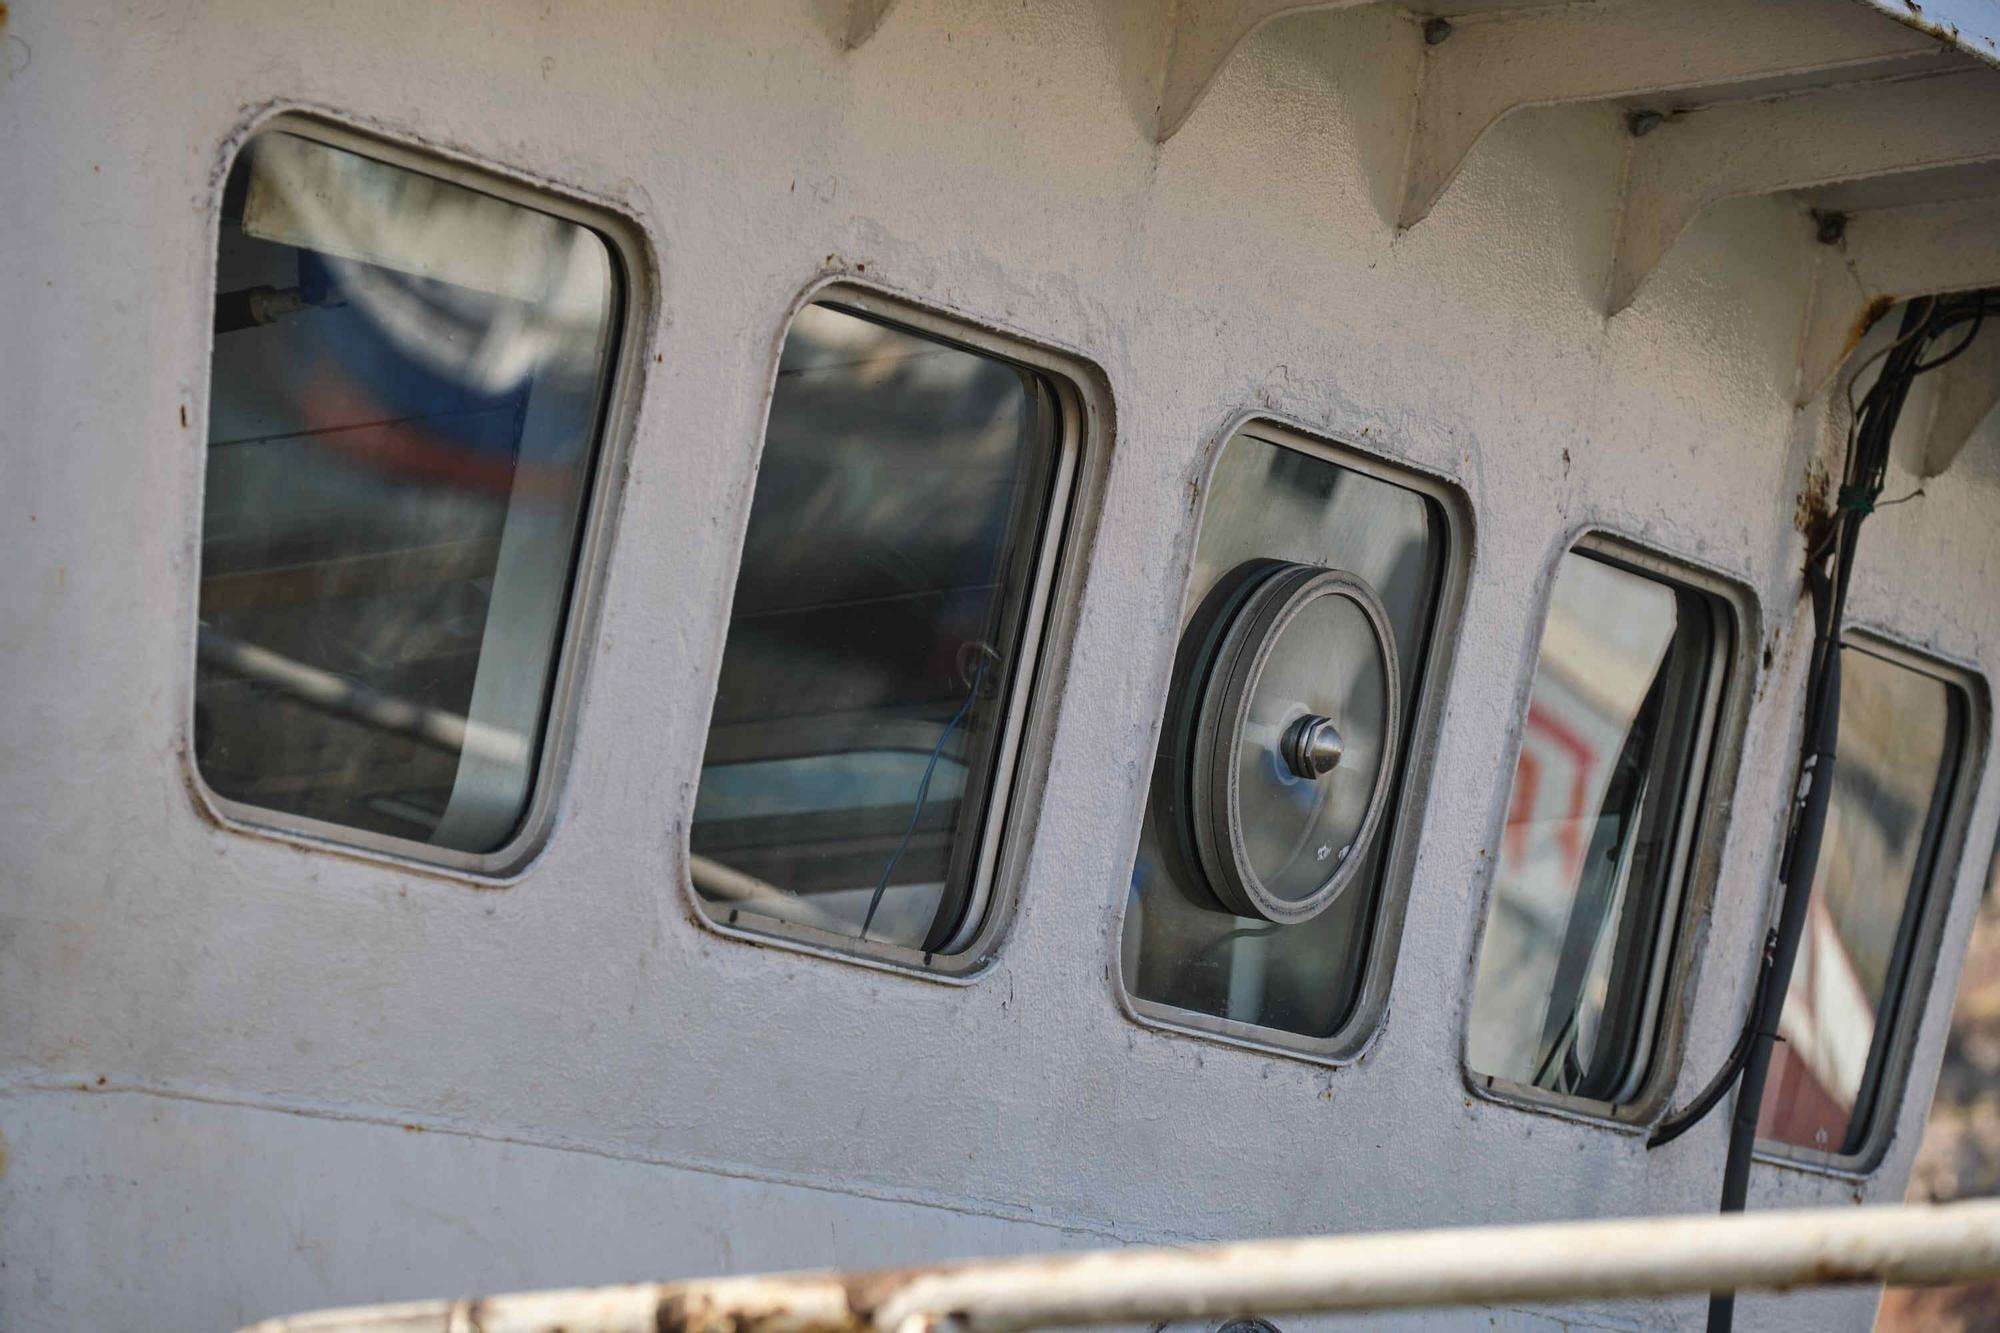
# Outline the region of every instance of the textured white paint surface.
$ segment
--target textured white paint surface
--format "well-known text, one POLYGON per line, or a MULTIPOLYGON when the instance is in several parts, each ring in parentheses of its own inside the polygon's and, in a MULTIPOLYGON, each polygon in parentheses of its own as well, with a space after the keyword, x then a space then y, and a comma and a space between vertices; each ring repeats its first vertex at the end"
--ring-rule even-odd
MULTIPOLYGON (((1174 139, 1156 148, 1130 52, 1161 34, 1120 0, 904 0, 856 51, 831 0, 567 7, 528 4, 16 3, 0 42, 0 433, 0 1079, 0 1326, 213 1327, 289 1309, 409 1295, 829 1264, 878 1265, 1087 1239, 1219 1238, 1427 1224, 1700 1211, 1716 1198, 1725 1120, 1650 1155, 1634 1136, 1469 1098, 1459 1076, 1463 1012, 1539 579, 1578 528, 1594 523, 1742 578, 1760 597, 1772 655, 1750 721, 1712 926, 1697 971, 1684 1098, 1722 1058, 1744 1005, 1789 768, 1801 670, 1794 500, 1823 423, 1790 403, 1815 244, 1799 203, 1727 200, 1701 216, 1624 314, 1601 316, 1626 141, 1610 107, 1522 111, 1484 137, 1422 228, 1391 228, 1418 36, 1381 8, 1277 21, 1250 39, 1174 139), (217 828, 190 797, 181 749, 190 689, 214 219, 226 141, 274 100, 316 105, 628 209, 660 258, 658 319, 568 779, 548 850, 516 884, 490 890, 217 828), (1071 351, 1102 368, 1117 414, 1098 444, 1108 469, 1070 655, 1018 916, 991 972, 955 988, 716 937, 686 907, 683 845, 783 311, 829 269, 1071 351), (1194 533, 1189 488, 1224 423, 1251 409, 1456 478, 1471 497, 1477 546, 1422 836, 1385 1035, 1362 1063, 1335 1071, 1137 1027, 1119 1013, 1108 974, 1194 533)), ((1855 614, 1990 671, 2000 666, 2000 443, 1986 434, 1921 501, 1881 512, 1865 533, 1855 614)), ((1889 1160, 1863 1183, 1760 1166, 1753 1203, 1805 1205, 1900 1197, 1949 1008, 1932 1004, 1889 1160)), ((1990 776, 1959 869, 1937 987, 1950 987, 1996 827, 1990 776)), ((1746 1299, 1746 1322, 1863 1328, 1872 1294, 1746 1299)), ((1569 1313, 1582 1324, 1698 1324, 1699 1301, 1569 1313)))

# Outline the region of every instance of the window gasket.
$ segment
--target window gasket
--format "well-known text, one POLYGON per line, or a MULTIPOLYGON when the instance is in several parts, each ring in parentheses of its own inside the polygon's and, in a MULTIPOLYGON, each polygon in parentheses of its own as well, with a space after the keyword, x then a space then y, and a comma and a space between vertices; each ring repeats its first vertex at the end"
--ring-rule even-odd
MULTIPOLYGON (((1057 408, 1056 467, 1021 629, 1029 660, 1013 681, 991 780, 983 794, 968 911, 979 916, 958 950, 947 953, 853 937, 710 902, 693 886, 691 870, 692 818, 680 819, 676 875, 687 911, 705 928, 732 939, 947 984, 972 984, 992 965, 1019 906, 1031 843, 1018 834, 1042 804, 1062 680, 1066 674, 1091 537, 1095 523, 1113 410, 1108 383, 1095 365, 1078 353, 935 307, 842 271, 818 276, 790 301, 770 343, 764 377, 764 417, 760 419, 751 476, 761 464, 780 359, 795 318, 811 304, 823 304, 1032 371, 1047 383, 1057 408)), ((723 626, 708 668, 708 714, 713 712, 736 577, 741 567, 755 482, 746 489, 729 573, 732 587, 720 604, 723 626)))
MULTIPOLYGON (((1199 502, 1180 550, 1183 567, 1178 587, 1176 637, 1194 574, 1194 557, 1207 516, 1211 481, 1227 447, 1242 435, 1411 490, 1435 506, 1445 539, 1429 630, 1420 659, 1403 665, 1418 676, 1415 705, 1405 722, 1403 770, 1391 793, 1393 817, 1357 995, 1347 1022, 1330 1038, 1316 1039, 1151 1001, 1133 994, 1124 979, 1122 947, 1130 905, 1129 882, 1120 885, 1119 905, 1109 933, 1109 980, 1118 1009, 1136 1026, 1335 1068, 1359 1062, 1378 1044, 1387 1026, 1389 995, 1397 964, 1453 664, 1457 651, 1474 550, 1474 515, 1470 500, 1456 479, 1403 459, 1369 452, 1268 412, 1246 411, 1233 416, 1210 440, 1200 473, 1199 502)), ((1166 710, 1165 693, 1149 734, 1148 760, 1137 790, 1141 793, 1124 860, 1129 881, 1166 710)))
POLYGON ((1754 684, 1754 645, 1761 643, 1760 607, 1748 585, 1722 570, 1675 555, 1600 524, 1588 524, 1567 533, 1544 565, 1524 672, 1516 690, 1513 726, 1487 847, 1497 847, 1503 833, 1546 632, 1557 571, 1565 558, 1576 553, 1660 582, 1679 597, 1693 595, 1705 601, 1713 625, 1700 728, 1688 758, 1690 777, 1675 809, 1675 831, 1662 918, 1677 917, 1672 929, 1657 931, 1646 986, 1651 1014, 1637 1041, 1651 1052, 1646 1070, 1629 1100, 1616 1103, 1538 1088, 1475 1071, 1470 1060, 1472 999, 1497 887, 1497 858, 1488 856, 1478 901, 1478 924, 1464 980, 1458 1061, 1463 1085, 1472 1096, 1507 1107, 1634 1135, 1642 1133, 1667 1112, 1682 1063, 1699 962, 1694 946, 1712 908, 1732 809, 1754 684))
POLYGON ((1826 1154, 1758 1137, 1752 1159, 1759 1164, 1859 1183, 1869 1180, 1883 1165, 1904 1111, 1915 1047, 1936 986, 1912 984, 1923 978, 1934 978, 1949 913, 1960 892, 1983 893, 1985 860, 1967 874, 1968 832, 1983 778, 1992 725, 1991 693, 1985 674, 1969 661, 1949 657, 1871 622, 1848 622, 1841 635, 1842 648, 1853 648, 1939 681, 1957 695, 1956 722, 1946 740, 1957 747, 1955 764, 1949 750, 1939 773, 1951 788, 1926 816, 1937 821, 1929 861, 1914 874, 1899 933, 1909 932, 1901 969, 1885 990, 1886 1024, 1879 1019, 1867 1063, 1873 1075, 1873 1096, 1856 1107, 1868 1120, 1855 1152, 1826 1154))
MULTIPOLYGON (((207 218, 201 328, 212 329, 226 186, 241 153, 263 133, 284 133, 466 188, 584 227, 604 242, 614 276, 613 345, 605 364, 592 427, 596 453, 589 472, 529 797, 514 833, 499 847, 484 853, 465 852, 237 801, 214 791, 199 769, 194 738, 201 535, 208 496, 199 485, 191 508, 192 592, 184 608, 183 680, 179 746, 185 784, 198 811, 225 830, 456 881, 480 889, 505 887, 522 879, 551 841, 572 756, 579 711, 644 383, 644 367, 656 321, 657 266, 652 241, 638 217, 613 203, 456 151, 403 139, 319 107, 298 103, 270 105, 234 128, 222 144, 207 218)), ((203 386, 188 430, 207 436, 215 340, 207 332, 197 373, 203 386)))

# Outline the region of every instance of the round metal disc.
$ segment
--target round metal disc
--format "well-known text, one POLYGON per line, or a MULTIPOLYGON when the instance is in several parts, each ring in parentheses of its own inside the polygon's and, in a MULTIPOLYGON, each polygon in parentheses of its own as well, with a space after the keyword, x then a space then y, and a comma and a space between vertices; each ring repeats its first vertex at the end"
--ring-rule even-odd
POLYGON ((1246 599, 1225 632, 1198 709, 1190 789, 1193 840, 1208 884, 1227 911, 1291 925, 1309 919, 1333 904, 1358 870, 1385 803, 1397 740, 1399 687, 1393 639, 1380 601, 1364 581, 1344 572, 1287 564, 1265 578, 1246 599), (1302 776, 1287 745, 1300 723, 1323 719, 1338 733, 1339 761, 1317 778, 1302 776))

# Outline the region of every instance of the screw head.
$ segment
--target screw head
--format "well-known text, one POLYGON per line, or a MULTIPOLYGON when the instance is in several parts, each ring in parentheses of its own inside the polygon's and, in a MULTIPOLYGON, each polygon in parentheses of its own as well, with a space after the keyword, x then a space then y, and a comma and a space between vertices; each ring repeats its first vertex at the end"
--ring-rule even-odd
POLYGON ((1837 245, 1843 240, 1849 216, 1843 212, 1814 210, 1811 215, 1815 225, 1817 241, 1824 245, 1837 245))

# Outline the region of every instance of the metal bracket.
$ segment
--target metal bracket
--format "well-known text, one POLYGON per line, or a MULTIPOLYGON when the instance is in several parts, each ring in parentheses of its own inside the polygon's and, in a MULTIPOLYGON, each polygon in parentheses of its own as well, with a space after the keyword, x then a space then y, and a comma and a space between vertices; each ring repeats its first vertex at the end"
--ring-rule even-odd
POLYGON ((1850 216, 1841 247, 1821 247, 1801 337, 1795 405, 1803 408, 1821 393, 1873 324, 1899 302, 1917 296, 2000 285, 2000 197, 1860 211, 1850 216))
POLYGON ((1620 231, 1613 258, 1606 313, 1623 311, 1695 217, 1724 199, 1803 189, 1832 183, 2000 158, 2000 79, 1984 68, 1928 77, 1831 88, 1768 100, 1730 103, 1690 113, 1633 143, 1620 231))
POLYGON ((848 0, 844 45, 851 50, 861 47, 873 36, 895 5, 897 0, 848 0))
POLYGON ((1749 6, 1717 0, 1645 0, 1641 3, 1574 6, 1458 23, 1450 41, 1426 48, 1409 162, 1398 212, 1398 226, 1408 229, 1428 215, 1480 138, 1504 116, 1524 108, 1678 92, 1681 108, 1743 96, 1750 82, 1837 70, 1862 78, 1921 69, 1942 59, 1945 51, 1933 37, 1887 23, 1860 6, 1828 6, 1808 0, 1768 0, 1749 6))
POLYGON ((1301 3, 1297 0, 1222 0, 1218 3, 1193 3, 1183 0, 1174 7, 1161 71, 1155 137, 1162 144, 1180 130, 1231 55, 1252 33, 1274 19, 1287 15, 1357 7, 1371 0, 1319 0, 1315 3, 1301 3))

